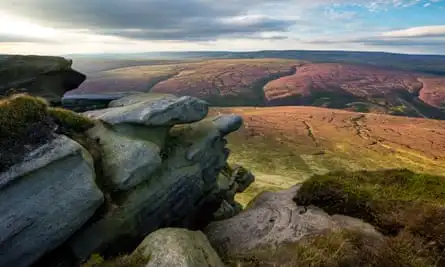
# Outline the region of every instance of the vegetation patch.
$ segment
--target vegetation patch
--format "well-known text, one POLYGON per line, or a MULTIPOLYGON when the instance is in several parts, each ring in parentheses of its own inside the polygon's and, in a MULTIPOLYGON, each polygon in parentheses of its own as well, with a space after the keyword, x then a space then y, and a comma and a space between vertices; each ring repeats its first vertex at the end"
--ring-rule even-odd
POLYGON ((56 125, 52 122, 47 113, 47 103, 43 98, 33 97, 23 94, 19 94, 0 100, 0 172, 21 159, 27 151, 40 145, 46 142, 52 138, 52 131, 56 125))
POLYGON ((48 113, 59 126, 62 127, 68 131, 79 132, 83 132, 94 126, 94 122, 88 118, 77 113, 66 109, 51 107, 47 109, 48 113))
POLYGON ((44 144, 55 137, 54 132, 65 134, 72 138, 77 140, 81 133, 90 128, 94 125, 93 121, 74 112, 58 108, 49 107, 47 101, 42 98, 30 96, 26 94, 16 94, 6 98, 0 99, 0 152, 0 171, 4 171, 10 166, 19 161, 30 151, 44 144))
POLYGON ((142 253, 136 253, 133 255, 126 255, 117 257, 113 259, 105 260, 99 255, 97 254, 93 254, 87 262, 80 267, 145 267, 149 260, 145 257, 144 257, 142 253))
POLYGON ((416 267, 437 266, 435 257, 422 247, 422 241, 410 235, 406 234, 400 236, 396 238, 379 238, 367 236, 357 232, 343 230, 345 231, 334 231, 327 234, 313 237, 301 241, 297 243, 290 243, 282 245, 276 248, 270 247, 264 247, 248 253, 250 255, 237 255, 235 259, 227 260, 228 266, 241 266, 245 267, 250 266, 317 267, 357 267, 361 266, 374 267, 388 266, 395 267, 416 267))
POLYGON ((442 206, 445 202, 445 177, 415 173, 405 169, 394 170, 349 172, 335 172, 323 175, 317 175, 304 182, 295 199, 296 203, 300 205, 314 205, 322 208, 330 214, 342 214, 362 219, 372 224, 383 233, 388 236, 399 238, 401 234, 406 233, 421 240, 425 244, 424 249, 437 252, 436 257, 441 258, 445 256, 442 252, 445 248, 445 210, 442 206))

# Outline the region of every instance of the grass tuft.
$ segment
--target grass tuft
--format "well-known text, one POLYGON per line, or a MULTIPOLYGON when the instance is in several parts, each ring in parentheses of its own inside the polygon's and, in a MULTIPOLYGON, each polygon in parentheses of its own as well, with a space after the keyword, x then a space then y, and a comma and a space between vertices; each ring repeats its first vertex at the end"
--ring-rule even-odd
POLYGON ((281 245, 277 248, 271 247, 264 247, 251 252, 247 255, 239 255, 233 259, 226 261, 229 266, 245 267, 264 266, 301 267, 380 267, 384 266, 399 267, 427 267, 438 266, 435 257, 421 246, 423 246, 422 241, 409 234, 401 235, 395 238, 386 238, 379 239, 361 234, 360 232, 342 230, 344 231, 334 231, 323 235, 313 236, 296 244, 289 243, 281 245))
POLYGON ((133 255, 126 255, 114 258, 115 259, 104 260, 101 256, 97 254, 93 254, 88 261, 81 266, 82 267, 145 267, 149 259, 145 258, 142 253, 136 253, 133 255))
POLYGON ((72 138, 83 134, 83 132, 94 125, 94 122, 87 118, 68 110, 49 107, 48 103, 45 99, 24 94, 15 94, 0 100, 0 172, 5 170, 9 167, 18 162, 30 151, 46 143, 55 137, 55 133, 65 134, 72 138))
POLYGON ((47 115, 46 110, 48 106, 47 102, 42 98, 34 97, 24 94, 17 94, 0 100, 0 172, 21 159, 27 151, 44 143, 52 138, 51 134, 56 126, 47 115))
POLYGON ((94 122, 90 119, 75 112, 65 109, 51 107, 47 109, 48 113, 54 120, 58 125, 66 129, 70 129, 72 131, 77 132, 81 132, 85 131, 94 126, 94 122))
POLYGON ((0 139, 10 139, 25 136, 32 126, 41 122, 45 119, 46 115, 47 102, 42 98, 34 97, 24 94, 19 94, 8 98, 0 100, 0 139))

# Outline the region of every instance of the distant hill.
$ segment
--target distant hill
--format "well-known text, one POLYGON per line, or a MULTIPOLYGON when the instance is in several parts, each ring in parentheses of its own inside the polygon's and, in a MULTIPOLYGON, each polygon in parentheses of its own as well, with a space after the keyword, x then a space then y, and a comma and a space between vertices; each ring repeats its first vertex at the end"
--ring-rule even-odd
POLYGON ((306 60, 311 62, 334 63, 343 63, 366 64, 384 67, 394 68, 437 75, 445 75, 445 55, 418 55, 377 52, 336 51, 321 51, 299 50, 270 50, 268 51, 238 52, 220 51, 184 52, 158 52, 144 53, 122 54, 73 55, 67 55, 67 57, 75 59, 84 58, 123 60, 149 60, 151 59, 162 60, 201 59, 218 58, 238 58, 236 59, 248 58, 252 59, 259 58, 276 58, 306 60))
POLYGON ((212 106, 273 106, 294 105, 315 106, 356 111, 441 119, 445 119, 444 105, 445 101, 445 77, 391 68, 365 64, 325 63, 312 63, 307 61, 283 59, 213 59, 196 61, 154 61, 149 65, 123 67, 92 73, 81 86, 70 94, 88 93, 97 94, 131 91, 166 93, 195 96, 207 100, 212 106))
POLYGON ((416 73, 366 65, 330 63, 316 63, 314 64, 306 64, 298 68, 295 74, 271 81, 264 87, 265 97, 268 105, 294 105, 317 106, 350 110, 354 111, 379 113, 417 117, 439 118, 444 120, 445 116, 441 109, 445 106, 445 77, 437 77, 433 78, 416 73))

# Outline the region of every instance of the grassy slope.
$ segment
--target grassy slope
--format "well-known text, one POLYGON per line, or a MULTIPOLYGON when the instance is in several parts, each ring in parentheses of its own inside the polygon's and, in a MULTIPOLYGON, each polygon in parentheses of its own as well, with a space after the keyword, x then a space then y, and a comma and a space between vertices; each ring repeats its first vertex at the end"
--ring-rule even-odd
POLYGON ((257 182, 244 194, 240 196, 240 201, 245 203, 260 191, 267 189, 272 190, 286 188, 315 174, 320 174, 336 170, 356 171, 365 169, 372 170, 398 168, 407 168, 414 171, 435 174, 445 174, 445 122, 441 121, 371 114, 364 114, 351 112, 310 107, 271 107, 269 108, 214 108, 210 113, 236 113, 242 115, 245 121, 245 126, 240 131, 229 136, 229 148, 233 151, 229 160, 251 169, 257 175, 257 182))

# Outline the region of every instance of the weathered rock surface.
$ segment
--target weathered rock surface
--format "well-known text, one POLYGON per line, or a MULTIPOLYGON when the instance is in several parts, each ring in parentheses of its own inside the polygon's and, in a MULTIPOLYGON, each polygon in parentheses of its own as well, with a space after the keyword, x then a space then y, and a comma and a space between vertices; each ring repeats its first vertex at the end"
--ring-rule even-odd
POLYGON ((95 183, 95 174, 91 156, 79 144, 64 136, 59 136, 50 142, 34 150, 26 156, 24 161, 15 165, 5 172, 0 173, 0 267, 17 267, 28 266, 45 253, 55 248, 66 240, 92 216, 103 200, 103 195, 95 183))
POLYGON ((208 118, 198 122, 187 125, 179 125, 173 128, 170 133, 172 141, 165 146, 171 146, 160 168, 150 178, 119 198, 116 208, 104 217, 83 230, 72 237, 69 246, 77 258, 85 260, 92 252, 105 251, 121 251, 123 246, 129 245, 121 240, 132 240, 141 241, 144 236, 159 228, 167 226, 176 227, 189 227, 193 228, 206 225, 212 218, 213 214, 220 206, 225 197, 225 192, 218 188, 217 178, 220 171, 226 164, 228 153, 224 136, 230 132, 238 129, 242 124, 241 118, 237 116, 223 116, 215 118, 208 118))
MULTIPOLYGON (((95 118, 94 127, 85 130, 74 131, 67 126, 52 129, 44 145, 29 149, 24 159, 0 174, 0 266, 60 266, 75 267, 94 253, 110 256, 131 252, 148 234, 165 227, 181 227, 194 230, 202 229, 214 219, 225 219, 238 213, 243 209, 234 199, 235 194, 245 189, 254 179, 253 175, 240 167, 231 168, 224 179, 220 179, 221 170, 226 169, 229 152, 225 136, 239 129, 243 122, 240 116, 230 115, 206 118, 208 110, 207 103, 196 98, 154 94, 140 94, 117 100, 107 109, 85 113, 95 118), (56 133, 64 132, 78 142, 56 133)), ((176 242, 176 247, 171 247, 178 256, 172 266, 223 266, 202 233, 187 232, 179 235, 175 232, 161 241, 169 246, 176 242), (196 257, 192 258, 180 253, 189 253, 194 248, 196 257), (188 247, 187 239, 195 243, 195 247, 188 247)), ((159 254, 158 260, 162 259, 165 252, 155 246, 150 249, 159 254)))
POLYGON ((218 188, 222 191, 220 192, 225 192, 225 198, 217 212, 214 213, 214 220, 222 220, 230 218, 238 214, 243 209, 242 205, 235 201, 235 194, 244 192, 254 181, 256 177, 250 172, 241 166, 235 165, 231 167, 227 165, 218 178, 218 188))
POLYGON ((22 89, 32 95, 44 97, 51 102, 56 103, 60 103, 61 99, 65 92, 77 88, 87 77, 71 68, 72 61, 59 57, 35 56, 7 55, 0 55, 0 95, 6 95, 12 88, 17 89, 22 89))
POLYGON ((89 111, 85 113, 88 117, 99 119, 113 125, 124 123, 130 123, 141 124, 147 126, 172 126, 176 124, 190 123, 198 121, 207 116, 208 110, 208 103, 197 98, 185 96, 179 98, 172 95, 146 94, 137 94, 112 101, 107 109, 89 111))
POLYGON ((300 207, 292 200, 300 186, 296 186, 280 192, 266 192, 261 194, 250 203, 248 208, 236 216, 226 220, 211 223, 204 231, 212 245, 222 257, 230 259, 238 257, 240 255, 249 255, 254 251, 259 248, 270 246, 278 246, 281 244, 297 242, 313 235, 327 233, 333 230, 348 229, 353 230, 357 230, 367 235, 378 237, 382 236, 372 226, 360 220, 350 217, 337 215, 331 216, 319 208, 313 207, 300 207))
POLYGON ((94 140, 98 140, 101 149, 102 159, 102 169, 104 177, 107 181, 107 186, 115 190, 127 190, 150 178, 156 169, 161 166, 160 147, 154 143, 140 139, 136 139, 118 133, 108 126, 98 121, 98 124, 87 132, 87 135, 94 140))
POLYGON ((134 253, 142 253, 143 256, 149 258, 149 262, 145 267, 224 267, 223 263, 216 252, 211 246, 206 236, 201 231, 193 231, 177 228, 163 228, 147 236, 144 240, 138 247, 134 253))

